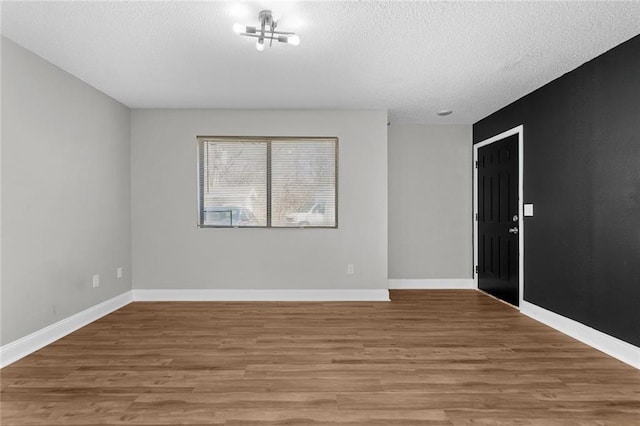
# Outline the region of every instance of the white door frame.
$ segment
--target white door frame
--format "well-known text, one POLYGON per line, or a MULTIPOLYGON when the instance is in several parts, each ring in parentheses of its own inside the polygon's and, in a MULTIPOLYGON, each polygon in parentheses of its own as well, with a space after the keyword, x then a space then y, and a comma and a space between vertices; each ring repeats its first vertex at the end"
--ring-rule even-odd
POLYGON ((503 139, 514 134, 518 134, 518 169, 519 173, 518 186, 518 225, 519 231, 518 236, 519 242, 518 247, 519 281, 519 308, 522 308, 524 292, 524 236, 523 199, 523 178, 524 164, 523 157, 524 153, 523 140, 523 124, 492 137, 478 143, 473 146, 473 196, 474 200, 473 233, 473 241, 474 265, 473 276, 475 288, 478 289, 478 275, 475 268, 478 264, 478 222, 476 219, 478 212, 478 202, 477 198, 478 186, 477 175, 479 170, 475 167, 478 157, 478 149, 485 146, 503 139))

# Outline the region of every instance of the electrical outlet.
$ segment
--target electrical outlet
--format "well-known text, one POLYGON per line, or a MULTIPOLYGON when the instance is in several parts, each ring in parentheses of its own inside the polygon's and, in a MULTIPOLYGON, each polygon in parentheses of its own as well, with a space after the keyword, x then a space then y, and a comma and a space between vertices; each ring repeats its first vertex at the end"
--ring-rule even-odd
POLYGON ((95 275, 93 275, 92 283, 94 288, 98 287, 100 284, 99 279, 99 275, 97 274, 95 275))
POLYGON ((349 275, 353 275, 354 273, 354 264, 348 264, 347 267, 347 274, 349 275))
POLYGON ((123 276, 123 269, 122 267, 118 267, 116 271, 116 274, 117 278, 122 278, 123 276))

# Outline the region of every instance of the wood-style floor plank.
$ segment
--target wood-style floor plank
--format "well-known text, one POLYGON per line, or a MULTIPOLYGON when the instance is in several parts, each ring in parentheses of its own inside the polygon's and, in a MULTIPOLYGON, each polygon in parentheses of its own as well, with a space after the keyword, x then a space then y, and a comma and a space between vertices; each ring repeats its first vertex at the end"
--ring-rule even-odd
POLYGON ((340 425, 640 425, 640 372, 521 314, 514 309, 477 291, 393 291, 391 303, 337 303, 135 302, 1 370, 0 417, 1 425, 174 425, 178 424, 271 425, 335 424, 340 425))

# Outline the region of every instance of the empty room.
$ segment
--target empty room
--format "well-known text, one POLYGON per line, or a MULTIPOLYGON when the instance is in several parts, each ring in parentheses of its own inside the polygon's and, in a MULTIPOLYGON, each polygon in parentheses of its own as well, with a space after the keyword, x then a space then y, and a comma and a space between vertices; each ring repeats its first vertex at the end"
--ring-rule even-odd
POLYGON ((5 425, 608 425, 640 425, 640 1, 1 1, 0 6, 0 424, 5 425))

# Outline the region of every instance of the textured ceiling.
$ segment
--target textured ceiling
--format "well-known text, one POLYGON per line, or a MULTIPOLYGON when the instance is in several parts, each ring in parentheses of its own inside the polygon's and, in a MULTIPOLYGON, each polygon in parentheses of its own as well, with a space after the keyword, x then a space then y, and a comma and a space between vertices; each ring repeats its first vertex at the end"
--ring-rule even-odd
POLYGON ((640 33, 640 1, 564 2, 398 2, 394 1, 320 2, 11 2, 2 2, 2 34, 132 108, 329 109, 388 109, 391 121, 410 123, 473 123, 624 41, 640 33), (231 28, 235 21, 255 26, 258 11, 267 8, 282 12, 279 30, 296 30, 302 39, 299 48, 281 44, 258 53, 252 39, 235 35, 231 28), (455 110, 452 116, 438 117, 434 112, 444 109, 455 110))

